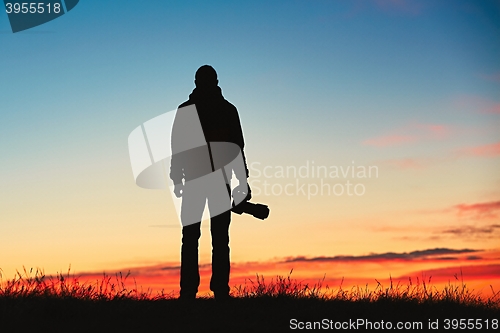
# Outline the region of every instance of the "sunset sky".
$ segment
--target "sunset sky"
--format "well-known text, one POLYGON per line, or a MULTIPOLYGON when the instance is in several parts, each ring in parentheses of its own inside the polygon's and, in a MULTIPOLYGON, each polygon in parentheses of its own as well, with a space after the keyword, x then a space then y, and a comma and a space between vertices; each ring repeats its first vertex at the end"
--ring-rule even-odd
MULTIPOLYGON (((254 200, 270 206, 271 216, 265 221, 233 214, 231 230, 232 286, 258 274, 270 278, 282 274, 313 282, 324 278, 330 286, 366 285, 376 286, 376 280, 431 277, 437 283, 454 282, 461 273, 465 282, 484 293, 500 289, 500 37, 500 5, 499 1, 325 0, 276 1, 184 1, 173 4, 164 0, 124 2, 81 1, 71 12, 33 29, 13 34, 6 13, 0 12, 0 270, 3 280, 13 278, 17 269, 39 267, 49 274, 71 270, 77 275, 93 277, 108 272, 128 271, 146 288, 177 290, 181 229, 169 191, 142 189, 135 184, 126 140, 135 127, 184 103, 194 87, 194 73, 199 66, 210 63, 217 71, 223 95, 238 108, 243 129, 254 200)), ((200 246, 202 269, 202 291, 208 291, 211 252, 209 222, 204 221, 200 246)))

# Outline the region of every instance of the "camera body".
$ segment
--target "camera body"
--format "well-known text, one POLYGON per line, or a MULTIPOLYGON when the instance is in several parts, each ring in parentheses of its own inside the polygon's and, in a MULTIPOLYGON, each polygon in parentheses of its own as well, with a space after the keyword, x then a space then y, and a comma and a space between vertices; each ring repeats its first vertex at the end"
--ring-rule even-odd
POLYGON ((233 206, 232 211, 233 212, 240 215, 244 213, 249 214, 253 216, 262 220, 266 219, 269 215, 270 210, 269 209, 267 205, 262 204, 258 204, 252 203, 248 201, 244 201, 239 204, 235 206, 233 206))
POLYGON ((236 187, 233 191, 233 198, 237 199, 238 198, 244 198, 237 204, 233 203, 232 213, 233 212, 240 215, 244 213, 251 215, 262 220, 266 219, 269 216, 270 210, 267 205, 261 204, 252 203, 249 201, 251 198, 251 191, 249 186, 247 186, 248 190, 248 193, 244 192, 240 187, 236 187))

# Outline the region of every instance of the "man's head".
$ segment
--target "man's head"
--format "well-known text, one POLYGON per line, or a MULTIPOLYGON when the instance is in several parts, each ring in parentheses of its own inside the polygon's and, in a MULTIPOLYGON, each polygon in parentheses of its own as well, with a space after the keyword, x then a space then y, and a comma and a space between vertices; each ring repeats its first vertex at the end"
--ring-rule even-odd
POLYGON ((196 71, 195 78, 195 83, 196 87, 210 87, 217 86, 218 84, 217 74, 215 70, 212 66, 207 65, 203 65, 196 71))

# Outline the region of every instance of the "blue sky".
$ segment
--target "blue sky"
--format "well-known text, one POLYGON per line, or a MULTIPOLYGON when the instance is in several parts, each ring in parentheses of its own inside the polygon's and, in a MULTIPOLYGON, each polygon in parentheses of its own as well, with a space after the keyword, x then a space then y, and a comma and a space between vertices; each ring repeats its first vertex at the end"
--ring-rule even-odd
MULTIPOLYGON (((127 136, 138 125, 183 103, 193 88, 194 72, 205 63, 216 68, 224 95, 239 108, 247 146, 247 157, 264 165, 303 165, 307 159, 320 164, 349 165, 354 160, 359 164, 379 164, 385 180, 377 182, 366 204, 348 203, 339 214, 361 220, 381 211, 391 213, 390 201, 415 210, 430 206, 495 200, 499 195, 498 158, 456 159, 459 154, 472 154, 469 149, 499 143, 500 60, 500 5, 498 1, 422 1, 400 0, 346 1, 267 1, 227 2, 186 1, 174 3, 163 1, 81 1, 71 12, 44 25, 13 35, 6 14, 0 14, 0 124, 0 236, 0 252, 9 251, 18 244, 43 248, 52 246, 35 239, 42 233, 55 245, 59 236, 73 235, 60 246, 74 244, 74 258, 85 258, 85 243, 91 238, 97 249, 104 249, 110 237, 119 245, 138 237, 134 228, 141 224, 142 245, 149 243, 148 224, 161 224, 168 214, 157 194, 142 192, 133 183, 127 148, 127 136), (90 230, 99 230, 97 239, 76 225, 86 220, 90 230), (130 228, 124 234, 111 236, 112 230, 122 224, 130 228), (152 215, 147 218, 140 214, 146 209, 152 215), (406 170, 391 169, 391 162, 406 170)), ((297 202, 264 197, 276 206, 273 212, 283 222, 289 217, 313 209, 322 222, 330 217, 329 201, 309 202, 296 214, 297 202)), ((80 260, 47 250, 54 256, 52 264, 80 260)), ((30 258, 29 250, 8 265, 21 265, 30 258)), ((299 254, 325 251, 328 245, 315 251, 297 246, 292 249, 299 254)), ((112 252, 106 262, 121 260, 121 254, 112 252)), ((154 254, 147 249, 140 252, 142 259, 154 254)), ((160 238, 150 242, 161 249, 160 238)), ((425 246, 417 242, 411 250, 425 246)))
POLYGON ((498 101, 498 85, 480 78, 498 72, 500 40, 499 10, 496 2, 455 2, 367 1, 352 2, 308 1, 225 3, 185 2, 173 5, 159 1, 144 2, 139 6, 133 2, 101 6, 97 2, 81 1, 77 10, 57 20, 22 33, 10 34, 6 14, 0 22, 2 32, 2 92, 6 95, 2 117, 13 121, 24 126, 54 121, 70 126, 72 122, 109 121, 132 127, 139 121, 175 107, 185 99, 192 88, 193 73, 200 64, 210 63, 218 70, 224 92, 241 110, 246 127, 257 128, 259 120, 268 119, 267 132, 273 131, 282 120, 295 126, 322 127, 333 118, 338 126, 333 128, 344 136, 345 123, 356 121, 356 129, 350 128, 352 134, 377 134, 373 122, 391 129, 409 119, 441 121, 450 121, 450 114, 435 111, 446 100, 462 94, 479 95, 498 101))

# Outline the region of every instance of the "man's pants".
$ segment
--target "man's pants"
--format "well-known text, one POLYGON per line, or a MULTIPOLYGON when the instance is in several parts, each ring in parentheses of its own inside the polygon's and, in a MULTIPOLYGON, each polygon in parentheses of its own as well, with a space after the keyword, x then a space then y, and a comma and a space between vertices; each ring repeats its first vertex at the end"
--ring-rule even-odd
MULTIPOLYGON (((211 218, 211 225, 210 227, 212 239, 212 276, 210 282, 210 290, 217 294, 225 294, 229 293, 230 257, 229 238, 230 210, 220 215, 211 218)), ((185 227, 184 226, 182 231, 181 266, 180 292, 181 296, 192 296, 197 293, 200 282, 200 278, 198 264, 198 248, 201 223, 196 223, 185 227)))
POLYGON ((213 186, 193 186, 188 183, 183 191, 182 199, 181 218, 183 221, 181 254, 180 291, 181 296, 192 297, 197 293, 200 282, 200 278, 198 264, 198 251, 199 239, 201 235, 201 222, 186 225, 184 221, 192 221, 195 217, 197 221, 201 221, 202 216, 205 205, 208 200, 208 207, 210 212, 215 211, 225 211, 218 215, 211 217, 210 226, 212 242, 212 275, 210 283, 210 290, 217 294, 228 294, 230 289, 229 285, 230 263, 229 234, 229 228, 231 216, 231 202, 227 191, 226 184, 218 182, 216 188, 213 186))

